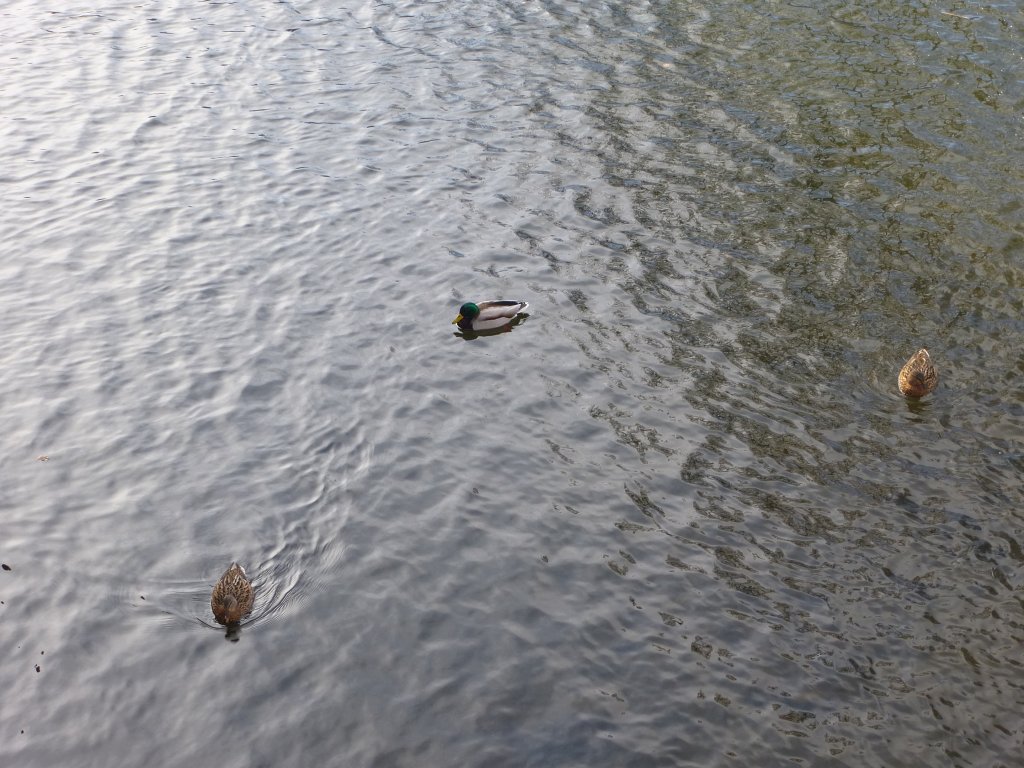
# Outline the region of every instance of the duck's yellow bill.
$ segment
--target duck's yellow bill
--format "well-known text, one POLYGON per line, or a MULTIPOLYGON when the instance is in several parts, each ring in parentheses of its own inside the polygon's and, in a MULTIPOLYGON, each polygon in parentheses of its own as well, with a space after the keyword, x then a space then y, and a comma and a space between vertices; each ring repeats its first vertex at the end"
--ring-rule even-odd
POLYGON ((452 321, 452 324, 456 324, 462 320, 463 316, 459 313, 456 318, 452 321))

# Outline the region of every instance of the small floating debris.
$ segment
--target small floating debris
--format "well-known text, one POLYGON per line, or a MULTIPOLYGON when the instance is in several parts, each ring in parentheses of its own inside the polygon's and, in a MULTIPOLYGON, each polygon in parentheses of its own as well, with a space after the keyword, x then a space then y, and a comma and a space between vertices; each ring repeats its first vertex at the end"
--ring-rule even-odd
POLYGON ((41 462, 45 462, 49 461, 49 456, 47 455, 41 455, 36 457, 36 460, 41 462))

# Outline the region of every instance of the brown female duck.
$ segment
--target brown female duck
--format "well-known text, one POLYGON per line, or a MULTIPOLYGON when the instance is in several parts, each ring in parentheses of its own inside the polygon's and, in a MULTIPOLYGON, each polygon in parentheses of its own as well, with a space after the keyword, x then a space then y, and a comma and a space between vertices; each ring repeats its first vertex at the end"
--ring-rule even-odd
POLYGON ((213 589, 211 600, 211 607, 217 622, 224 625, 237 624, 247 615, 251 612, 254 600, 254 592, 251 582, 247 577, 243 568, 238 563, 233 563, 230 567, 221 577, 213 589))
POLYGON ((922 348, 912 356, 902 368, 899 373, 898 381, 900 390, 905 396, 919 398, 931 393, 937 387, 938 377, 927 349, 922 348))

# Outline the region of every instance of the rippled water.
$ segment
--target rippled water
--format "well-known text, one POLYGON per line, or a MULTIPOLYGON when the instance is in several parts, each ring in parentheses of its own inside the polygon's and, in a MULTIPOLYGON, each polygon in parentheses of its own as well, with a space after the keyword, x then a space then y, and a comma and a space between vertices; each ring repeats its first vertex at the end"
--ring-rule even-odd
POLYGON ((43 4, 19 0, 0 7, 2 147, 0 407, 0 618, 3 644, 0 764, 23 766, 202 765, 238 766, 1019 765, 1024 747, 1024 395, 1019 385, 1024 366, 1024 80, 1024 14, 1017 3, 499 2, 43 4), (257 609, 239 631, 226 634, 209 613, 211 583, 234 558, 256 575, 257 609), (449 323, 463 299, 528 299, 531 316, 509 333, 466 340, 449 323), (900 363, 925 344, 940 365, 940 390, 923 402, 906 402, 894 387, 900 363))

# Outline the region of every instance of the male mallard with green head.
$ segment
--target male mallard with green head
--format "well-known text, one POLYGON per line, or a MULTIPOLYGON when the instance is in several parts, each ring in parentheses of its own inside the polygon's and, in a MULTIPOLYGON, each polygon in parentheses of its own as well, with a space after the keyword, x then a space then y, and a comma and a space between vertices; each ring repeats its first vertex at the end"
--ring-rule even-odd
POLYGON ((244 570, 238 563, 233 563, 230 567, 221 577, 213 589, 211 600, 211 607, 217 622, 224 625, 237 624, 252 611, 254 599, 253 587, 244 570))
POLYGON ((502 300, 490 300, 478 302, 466 302, 460 308, 459 313, 452 323, 457 325, 461 330, 475 332, 493 330, 500 328, 513 322, 518 315, 528 307, 528 303, 524 301, 502 300))
POLYGON ((911 357, 899 372, 898 382, 901 393, 909 397, 920 398, 934 391, 937 386, 938 377, 927 349, 922 348, 911 357))

